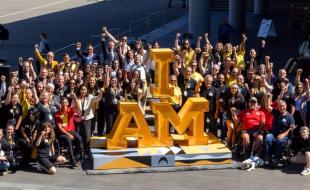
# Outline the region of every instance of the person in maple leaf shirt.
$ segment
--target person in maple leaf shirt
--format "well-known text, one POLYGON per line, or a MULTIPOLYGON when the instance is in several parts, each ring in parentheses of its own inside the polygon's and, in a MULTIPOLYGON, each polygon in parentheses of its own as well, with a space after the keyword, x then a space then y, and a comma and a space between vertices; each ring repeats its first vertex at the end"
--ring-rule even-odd
POLYGON ((244 110, 240 112, 238 116, 235 114, 232 115, 233 120, 236 122, 240 121, 242 125, 241 126, 241 136, 243 147, 243 151, 247 156, 250 150, 250 137, 252 136, 254 139, 253 154, 257 154, 263 142, 263 127, 265 123, 265 114, 261 111, 258 110, 257 102, 258 104, 257 98, 253 97, 251 97, 249 103, 249 109, 244 110))
POLYGON ((81 156, 83 145, 81 136, 75 131, 74 120, 75 111, 79 112, 78 104, 76 101, 76 95, 73 93, 71 93, 70 96, 72 99, 72 106, 69 106, 69 101, 67 97, 62 97, 61 100, 61 106, 59 111, 55 113, 55 119, 57 128, 57 132, 59 141, 65 145, 68 149, 69 157, 69 161, 71 166, 74 167, 76 166, 76 156, 81 156), (73 144, 75 148, 75 150, 73 150, 73 149, 73 144))

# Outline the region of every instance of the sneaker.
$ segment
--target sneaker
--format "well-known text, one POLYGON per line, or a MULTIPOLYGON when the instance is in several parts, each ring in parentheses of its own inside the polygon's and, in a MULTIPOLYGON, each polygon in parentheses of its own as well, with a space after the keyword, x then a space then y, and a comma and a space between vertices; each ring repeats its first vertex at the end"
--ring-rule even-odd
POLYGON ((301 175, 306 176, 306 175, 310 175, 310 168, 305 168, 301 173, 301 175))
POLYGON ((75 160, 71 160, 73 161, 70 161, 70 168, 74 168, 77 167, 77 164, 75 160))
POLYGON ((48 170, 38 162, 36 163, 37 169, 37 171, 41 172, 46 171, 48 170))
POLYGON ((7 170, 1 170, 0 172, 0 176, 6 175, 7 174, 7 170))
POLYGON ((283 166, 280 162, 279 160, 275 160, 272 162, 272 166, 276 167, 280 167, 283 166))

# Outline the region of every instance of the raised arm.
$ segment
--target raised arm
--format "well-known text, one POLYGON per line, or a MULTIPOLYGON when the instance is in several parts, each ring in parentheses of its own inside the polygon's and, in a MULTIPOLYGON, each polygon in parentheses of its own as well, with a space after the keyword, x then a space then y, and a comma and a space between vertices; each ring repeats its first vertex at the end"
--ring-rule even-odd
POLYGON ((83 54, 82 56, 81 46, 81 42, 77 42, 76 45, 76 53, 79 58, 84 59, 83 54))
POLYGON ((39 48, 38 44, 35 44, 34 48, 35 52, 35 56, 40 63, 41 65, 46 66, 47 65, 47 61, 42 57, 41 53, 40 53, 38 48, 39 48))
POLYGON ((8 86, 8 91, 5 101, 5 105, 9 105, 11 100, 12 90, 13 92, 13 88, 11 85, 9 88, 8 86))
POLYGON ((272 95, 270 94, 266 94, 265 97, 265 103, 264 101, 265 105, 265 109, 266 108, 268 112, 271 112, 273 108, 272 107, 272 95))
MULTIPOLYGON (((103 63, 106 59, 108 54, 108 51, 106 43, 106 38, 105 40, 106 35, 104 34, 102 34, 101 41, 101 45, 100 43, 101 47, 103 56, 103 61, 104 59, 103 63)), ((105 64, 106 63, 102 64, 105 65, 105 64)))
POLYGON ((34 99, 34 103, 37 104, 39 103, 39 98, 38 98, 35 86, 35 82, 33 80, 30 84, 30 86, 33 96, 34 99))
POLYGON ((257 55, 255 59, 256 59, 259 65, 260 61, 260 60, 264 52, 265 44, 266 46, 266 42, 267 41, 263 40, 262 39, 261 44, 260 50, 259 50, 257 55))
POLYGON ((282 85, 281 87, 281 91, 277 98, 277 102, 279 105, 279 101, 283 99, 284 94, 288 89, 288 85, 289 87, 288 83, 287 85, 283 87, 282 85))
POLYGON ((211 49, 213 49, 213 47, 209 40, 208 35, 208 33, 205 33, 204 36, 205 43, 210 45, 211 49))
POLYGON ((19 57, 18 62, 19 63, 18 66, 18 71, 19 79, 23 78, 22 77, 23 71, 23 57, 19 57))
POLYGON ((182 35, 180 33, 176 33, 175 42, 175 46, 176 50, 179 50, 180 46, 179 45, 179 41, 178 43, 179 39, 179 37, 182 35))
POLYGON ((7 88, 6 85, 6 77, 3 75, 1 75, 1 80, 0 95, 0 101, 1 99, 5 94, 7 89, 5 88, 7 88))
POLYGON ((104 79, 104 88, 108 88, 110 83, 110 68, 106 66, 105 68, 104 79))
POLYGON ((200 35, 198 38, 197 36, 196 50, 195 49, 196 53, 200 53, 201 51, 201 42, 202 38, 200 35))
POLYGON ((206 53, 207 52, 203 52, 199 60, 198 65, 199 68, 202 75, 203 76, 207 75, 206 74, 206 70, 204 66, 204 57, 206 53))
MULTIPOLYGON (((179 72, 178 66, 178 62, 176 60, 173 64, 173 66, 174 74, 177 78, 180 73, 179 72)), ((179 56, 178 54, 177 56, 179 56)))
POLYGON ((35 146, 38 146, 36 147, 40 146, 42 140, 44 135, 45 135, 46 132, 45 131, 41 131, 41 132, 37 139, 35 143, 35 146))
POLYGON ((300 82, 302 71, 302 69, 297 69, 297 72, 295 78, 295 85, 297 86, 300 82))
MULTIPOLYGON (((30 68, 30 73, 32 77, 32 81, 36 80, 37 76, 37 75, 33 67, 33 58, 29 57, 31 58, 28 58, 28 60, 30 68)), ((30 80, 27 82, 32 82, 30 80)))
POLYGON ((99 102, 100 101, 102 97, 104 92, 105 92, 105 89, 103 88, 101 88, 99 93, 98 96, 94 96, 92 100, 94 102, 99 102))
POLYGON ((102 32, 105 34, 106 34, 107 37, 116 44, 117 44, 120 42, 116 39, 115 38, 112 34, 108 32, 107 28, 105 26, 102 28, 102 32))
POLYGON ((246 48, 245 46, 247 39, 246 35, 244 34, 242 34, 242 38, 239 49, 241 50, 239 51, 245 52, 246 48))
POLYGON ((266 89, 267 89, 269 93, 271 93, 273 89, 273 86, 268 84, 268 82, 266 80, 266 76, 262 75, 261 78, 261 82, 266 89))

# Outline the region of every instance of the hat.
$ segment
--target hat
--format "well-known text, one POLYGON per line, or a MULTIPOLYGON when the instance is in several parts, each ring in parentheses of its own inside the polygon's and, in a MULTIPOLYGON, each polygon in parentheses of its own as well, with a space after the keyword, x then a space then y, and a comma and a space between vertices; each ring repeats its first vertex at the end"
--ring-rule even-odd
POLYGON ((251 97, 249 101, 250 102, 256 102, 257 103, 258 102, 256 97, 251 97))

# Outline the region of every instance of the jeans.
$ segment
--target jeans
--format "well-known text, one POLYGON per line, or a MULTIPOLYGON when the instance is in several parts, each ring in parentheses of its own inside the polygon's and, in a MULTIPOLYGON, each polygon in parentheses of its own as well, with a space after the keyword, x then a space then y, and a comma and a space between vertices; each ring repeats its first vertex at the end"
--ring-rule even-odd
POLYGON ((4 171, 8 170, 9 166, 10 168, 10 163, 7 161, 0 161, 0 171, 4 171))
POLYGON ((220 135, 221 140, 225 140, 225 139, 227 136, 227 128, 226 123, 227 117, 226 112, 219 112, 220 126, 219 125, 221 132, 221 137, 220 135))
POLYGON ((210 131, 213 135, 217 137, 217 130, 216 121, 214 117, 215 115, 215 113, 211 112, 209 112, 205 114, 205 123, 204 130, 206 133, 206 128, 209 128, 209 133, 210 131), (209 122, 207 122, 207 119, 209 119, 209 122))
POLYGON ((284 142, 285 143, 288 139, 288 137, 284 137, 283 139, 279 140, 272 134, 270 133, 266 135, 264 144, 265 154, 265 158, 268 162, 272 157, 272 153, 273 154, 272 150, 273 142, 275 142, 275 158, 278 162, 280 160, 282 152, 282 147, 284 142))

